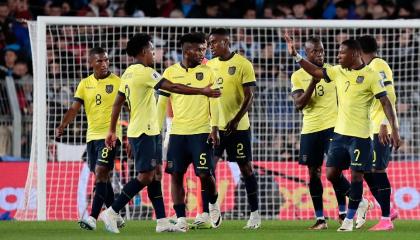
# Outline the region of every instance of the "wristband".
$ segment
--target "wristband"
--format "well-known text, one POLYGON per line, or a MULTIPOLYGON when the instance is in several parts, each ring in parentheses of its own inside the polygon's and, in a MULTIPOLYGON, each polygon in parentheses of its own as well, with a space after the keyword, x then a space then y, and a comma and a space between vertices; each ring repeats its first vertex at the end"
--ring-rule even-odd
POLYGON ((298 63, 304 58, 299 54, 297 53, 294 57, 295 62, 298 63))

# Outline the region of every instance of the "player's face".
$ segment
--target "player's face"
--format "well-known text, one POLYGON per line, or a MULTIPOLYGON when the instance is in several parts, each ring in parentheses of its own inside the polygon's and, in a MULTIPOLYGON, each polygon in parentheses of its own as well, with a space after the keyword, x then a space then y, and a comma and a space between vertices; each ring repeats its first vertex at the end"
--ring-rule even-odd
POLYGON ((183 54, 185 59, 192 65, 199 65, 203 61, 205 54, 207 48, 205 43, 185 43, 183 49, 184 49, 184 53, 183 54))
POLYGON ((155 56, 154 45, 150 42, 149 41, 149 46, 144 49, 145 60, 146 62, 144 63, 148 65, 146 66, 152 66, 154 64, 155 60, 155 56))
POLYGON ((225 52, 227 44, 227 38, 224 36, 219 35, 215 34, 211 34, 209 38, 209 46, 213 57, 218 57, 220 56, 225 52))
POLYGON ((305 49, 307 57, 310 62, 314 63, 319 66, 322 66, 324 62, 324 57, 325 55, 323 45, 322 43, 310 43, 310 42, 306 44, 306 48, 305 49))
POLYGON ((107 76, 109 71, 109 61, 108 54, 106 53, 103 53, 99 54, 93 54, 90 58, 90 64, 94 71, 95 76, 100 77, 98 78, 103 78, 107 76))
POLYGON ((346 46, 344 45, 340 45, 337 58, 340 65, 344 68, 349 68, 351 67, 353 62, 353 58, 354 52, 346 46))

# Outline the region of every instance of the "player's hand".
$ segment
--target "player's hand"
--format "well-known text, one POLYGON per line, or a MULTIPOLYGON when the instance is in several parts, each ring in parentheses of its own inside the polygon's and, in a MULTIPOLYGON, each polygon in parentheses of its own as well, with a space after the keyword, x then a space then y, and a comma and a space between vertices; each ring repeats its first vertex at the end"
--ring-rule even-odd
POLYGON ((55 135, 56 138, 59 138, 63 135, 64 131, 64 127, 60 126, 56 128, 55 135))
POLYGON ((209 85, 202 89, 202 95, 204 95, 208 97, 215 98, 217 98, 221 96, 221 94, 220 89, 213 89, 211 88, 213 84, 209 84, 209 85))
POLYGON ((382 145, 386 146, 390 144, 391 142, 391 138, 389 134, 388 133, 387 125, 380 125, 380 129, 378 135, 379 141, 382 145))
POLYGON ((106 147, 111 149, 115 147, 117 139, 116 133, 114 132, 109 132, 105 140, 105 143, 106 147))
POLYGON ((232 132, 237 131, 235 130, 237 129, 239 122, 240 121, 235 118, 233 119, 227 123, 226 128, 225 126, 226 131, 226 135, 230 135, 232 132))
POLYGON ((219 147, 220 141, 219 132, 217 127, 213 127, 211 132, 208 137, 207 142, 211 143, 213 144, 213 148, 217 147, 218 145, 219 147))
POLYGON ((393 148, 394 146, 395 151, 398 150, 401 145, 401 141, 400 136, 398 130, 396 131, 393 130, 391 134, 391 140, 393 141, 391 141, 393 148))
POLYGON ((284 33, 284 37, 286 41, 289 54, 293 56, 296 56, 297 54, 296 47, 295 49, 295 44, 293 40, 289 35, 287 31, 284 33))

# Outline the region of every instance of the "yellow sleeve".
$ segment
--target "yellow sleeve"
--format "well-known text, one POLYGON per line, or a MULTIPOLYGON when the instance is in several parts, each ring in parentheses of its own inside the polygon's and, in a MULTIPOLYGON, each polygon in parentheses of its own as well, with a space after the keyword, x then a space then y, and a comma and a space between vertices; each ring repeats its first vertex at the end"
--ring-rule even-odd
MULTIPOLYGON (((211 120, 210 122, 212 127, 217 126, 218 126, 219 118, 219 106, 220 102, 219 98, 209 98, 210 104, 210 108, 211 120)), ((220 87, 218 85, 217 83, 217 79, 216 75, 212 69, 209 70, 209 71, 211 75, 210 80, 210 81, 216 89, 220 87)))
POLYGON ((167 105, 168 101, 169 98, 163 95, 159 95, 158 99, 157 108, 157 120, 158 118, 159 129, 162 130, 163 124, 166 114, 167 105))
POLYGON ((247 83, 254 83, 256 82, 255 73, 254 69, 251 62, 247 60, 246 60, 243 65, 242 81, 242 85, 243 84, 247 85, 247 83))
POLYGON ((85 95, 84 88, 85 90, 84 83, 85 81, 83 80, 79 83, 74 96, 75 101, 78 101, 82 103, 84 102, 85 95))
POLYGON ((323 67, 324 79, 326 82, 330 82, 335 80, 337 77, 339 71, 338 70, 340 66, 336 65, 336 66, 327 65, 323 67))
POLYGON ((125 94, 125 89, 126 81, 122 79, 121 80, 121 81, 118 91, 125 94))
POLYGON ((296 72, 292 74, 291 79, 291 83, 292 87, 291 88, 291 92, 293 93, 298 90, 303 90, 304 92, 304 89, 298 76, 298 73, 296 72))
POLYGON ((387 94, 383 79, 382 78, 379 73, 375 71, 370 78, 370 88, 372 92, 375 96, 377 98, 379 98, 386 95, 387 94))
POLYGON ((155 87, 163 77, 156 71, 153 69, 149 67, 145 68, 147 69, 146 76, 142 79, 143 83, 150 87, 155 88, 155 87))

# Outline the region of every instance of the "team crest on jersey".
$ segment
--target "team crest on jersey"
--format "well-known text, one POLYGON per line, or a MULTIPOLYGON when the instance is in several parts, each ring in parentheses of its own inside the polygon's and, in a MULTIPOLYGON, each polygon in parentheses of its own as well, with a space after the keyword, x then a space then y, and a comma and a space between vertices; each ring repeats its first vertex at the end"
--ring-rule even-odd
POLYGON ((204 79, 204 74, 202 72, 198 72, 197 74, 196 72, 196 79, 200 81, 204 79))
POLYGON ((364 79, 364 76, 358 76, 356 80, 357 83, 359 84, 363 83, 364 79))
POLYGON ((228 68, 228 72, 230 75, 234 75, 236 71, 236 67, 234 66, 232 66, 228 68))
POLYGON ((106 85, 105 91, 107 91, 105 92, 109 94, 113 92, 113 85, 106 85))

